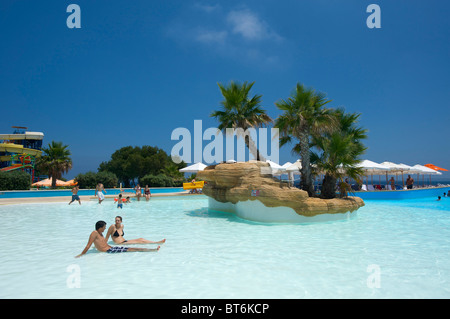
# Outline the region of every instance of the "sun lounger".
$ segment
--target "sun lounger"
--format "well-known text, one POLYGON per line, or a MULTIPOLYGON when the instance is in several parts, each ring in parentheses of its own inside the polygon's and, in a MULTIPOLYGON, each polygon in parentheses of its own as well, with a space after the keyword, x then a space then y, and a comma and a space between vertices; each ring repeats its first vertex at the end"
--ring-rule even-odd
POLYGON ((367 185, 368 192, 369 191, 375 191, 374 186, 372 185, 367 185))

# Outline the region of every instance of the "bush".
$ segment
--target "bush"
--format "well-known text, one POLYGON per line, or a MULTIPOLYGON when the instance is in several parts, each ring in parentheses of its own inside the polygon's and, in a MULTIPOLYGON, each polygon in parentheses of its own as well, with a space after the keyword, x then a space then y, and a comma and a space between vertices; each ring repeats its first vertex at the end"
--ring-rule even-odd
POLYGON ((182 187, 184 182, 186 181, 183 179, 174 179, 173 182, 173 187, 182 187))
POLYGON ((113 173, 109 172, 102 172, 96 173, 92 172, 88 172, 84 174, 78 174, 75 178, 80 188, 85 189, 91 188, 95 188, 99 182, 103 184, 105 188, 113 188, 118 186, 118 180, 117 176, 113 173))
POLYGON ((15 171, 11 172, 0 172, 0 190, 29 190, 31 186, 31 177, 28 173, 21 171, 15 171))
POLYGON ((174 186, 174 182, 172 178, 163 174, 155 175, 148 174, 143 177, 139 179, 139 184, 142 186, 148 185, 150 187, 172 187, 174 186))
POLYGON ((83 189, 95 188, 97 184, 97 182, 96 173, 92 172, 88 172, 84 174, 78 174, 75 178, 75 179, 78 183, 78 186, 83 189))
POLYGON ((99 172, 95 175, 97 175, 97 183, 100 182, 104 185, 105 188, 113 188, 118 186, 118 179, 116 175, 114 173, 104 171, 106 172, 99 172))

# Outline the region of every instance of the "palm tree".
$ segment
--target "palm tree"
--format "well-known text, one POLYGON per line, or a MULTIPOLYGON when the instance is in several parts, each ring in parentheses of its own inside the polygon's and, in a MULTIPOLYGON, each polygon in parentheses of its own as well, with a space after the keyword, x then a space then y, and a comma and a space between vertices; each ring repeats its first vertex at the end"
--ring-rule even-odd
POLYGON ((365 152, 366 148, 360 140, 367 138, 367 130, 357 126, 358 120, 361 114, 353 113, 345 113, 343 109, 338 109, 334 111, 334 115, 338 124, 337 128, 331 132, 326 132, 322 134, 313 136, 312 141, 312 145, 319 150, 320 153, 311 152, 311 160, 316 166, 318 170, 325 172, 325 176, 322 186, 321 198, 336 198, 336 184, 339 180, 339 185, 341 197, 345 196, 349 186, 344 180, 344 175, 357 180, 363 173, 361 169, 354 166, 360 161, 359 157, 365 152))
POLYGON ((162 169, 161 168, 161 173, 174 179, 183 179, 184 175, 183 173, 179 171, 179 169, 176 164, 170 163, 167 165, 162 169))
POLYGON ((43 153, 42 156, 38 159, 37 164, 40 171, 44 171, 48 173, 49 177, 52 178, 52 188, 56 187, 56 180, 61 178, 62 174, 68 172, 72 167, 72 161, 70 157, 71 153, 67 145, 63 145, 62 142, 57 142, 53 141, 49 143, 47 148, 42 148, 43 153))
POLYGON ((274 126, 279 129, 281 146, 296 140, 296 144, 292 151, 300 154, 302 167, 301 170, 301 188, 308 192, 309 196, 314 196, 314 192, 312 178, 312 171, 310 163, 310 141, 312 134, 316 135, 334 128, 335 121, 330 109, 323 106, 332 101, 327 99, 323 93, 317 92, 298 83, 295 90, 287 100, 280 100, 274 104, 283 112, 277 119, 274 126))
MULTIPOLYGON (((239 129, 237 134, 242 134, 250 128, 262 127, 272 122, 272 119, 267 115, 265 110, 260 105, 262 95, 255 95, 251 98, 249 97, 249 93, 254 83, 245 82, 242 84, 231 81, 231 82, 227 87, 219 83, 218 85, 222 94, 224 99, 221 103, 223 110, 213 112, 210 116, 216 118, 219 122, 218 129, 222 131, 228 128, 239 129)), ((255 143, 249 134, 245 134, 244 139, 246 145, 249 150, 256 159, 261 161, 265 161, 265 159, 260 153, 255 143)))

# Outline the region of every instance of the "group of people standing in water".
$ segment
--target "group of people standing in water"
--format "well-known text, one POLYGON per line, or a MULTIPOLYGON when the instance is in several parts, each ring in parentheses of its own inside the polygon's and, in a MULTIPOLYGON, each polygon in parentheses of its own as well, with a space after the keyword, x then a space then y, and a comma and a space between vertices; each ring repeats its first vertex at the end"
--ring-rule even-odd
MULTIPOLYGON (((143 191, 138 183, 137 186, 134 188, 137 200, 139 201, 142 196, 142 191, 145 197, 148 202, 150 200, 151 194, 150 188, 146 185, 143 191)), ((102 183, 98 183, 96 187, 94 196, 98 197, 99 205, 103 202, 105 198, 106 191, 102 183)), ((123 203, 130 203, 131 201, 129 196, 124 200, 122 193, 122 188, 119 196, 115 200, 117 203, 117 208, 123 208, 123 203)), ((78 184, 72 188, 72 198, 69 205, 77 200, 81 206, 81 200, 78 194, 79 188, 78 184)))

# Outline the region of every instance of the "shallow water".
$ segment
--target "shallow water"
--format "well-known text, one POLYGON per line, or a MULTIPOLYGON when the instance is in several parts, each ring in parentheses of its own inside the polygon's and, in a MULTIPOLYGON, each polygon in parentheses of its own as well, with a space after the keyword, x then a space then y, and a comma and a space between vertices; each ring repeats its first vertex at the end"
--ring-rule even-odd
MULTIPOLYGON (((2 222, 0 260, 0 298, 431 298, 450 298, 450 198, 445 198, 438 202, 433 198, 397 201, 369 201, 349 220, 316 224, 263 224, 244 221, 231 214, 208 211, 206 197, 202 196, 186 197, 153 198, 148 202, 132 202, 119 211, 111 200, 100 205, 94 201, 70 205, 59 203, 0 206, 2 222), (122 215, 126 240, 142 237, 151 240, 168 239, 158 252, 107 254, 98 252, 93 248, 82 258, 74 258, 84 248, 96 222, 104 219, 110 226, 116 215, 122 215)), ((156 245, 138 245, 150 248, 156 245)))

